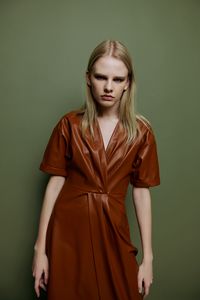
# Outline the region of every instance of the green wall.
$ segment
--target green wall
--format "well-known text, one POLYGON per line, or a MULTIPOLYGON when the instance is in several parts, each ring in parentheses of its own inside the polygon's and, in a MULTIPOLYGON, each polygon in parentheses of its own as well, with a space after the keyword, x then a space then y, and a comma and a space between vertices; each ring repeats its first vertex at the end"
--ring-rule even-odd
MULTIPOLYGON (((0 300, 28 300, 35 299, 31 269, 34 242, 36 237, 42 199, 48 176, 38 170, 42 155, 52 129, 59 118, 66 112, 82 104, 84 100, 85 87, 84 74, 89 55, 97 44, 107 38, 117 39, 126 44, 133 58, 137 79, 137 106, 140 112, 151 120, 157 139, 161 176, 161 185, 152 190, 153 225, 154 280, 148 300, 200 300, 200 262, 199 258, 200 244, 198 235, 200 206, 199 197, 199 162, 200 146, 199 135, 200 123, 199 119, 200 99, 199 83, 200 51, 200 2, 179 0, 162 1, 154 0, 104 1, 44 1, 4 1, 0 1, 0 47, 1 71, 0 86, 1 100, 0 119, 1 143, 0 169, 1 177, 0 184, 1 198, 0 221, 1 246, 0 263, 1 268, 0 289, 0 300)), ((129 188, 127 199, 127 209, 134 243, 140 248, 136 221, 129 188)), ((138 262, 142 258, 139 253, 138 262)))

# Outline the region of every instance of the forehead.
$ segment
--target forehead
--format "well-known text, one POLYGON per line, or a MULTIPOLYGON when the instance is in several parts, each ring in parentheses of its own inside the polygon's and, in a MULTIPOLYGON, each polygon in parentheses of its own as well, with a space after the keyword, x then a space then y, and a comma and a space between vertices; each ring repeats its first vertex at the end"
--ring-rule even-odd
POLYGON ((119 59, 110 56, 106 56, 98 59, 93 66, 93 71, 105 74, 126 76, 128 74, 128 70, 125 64, 119 59))

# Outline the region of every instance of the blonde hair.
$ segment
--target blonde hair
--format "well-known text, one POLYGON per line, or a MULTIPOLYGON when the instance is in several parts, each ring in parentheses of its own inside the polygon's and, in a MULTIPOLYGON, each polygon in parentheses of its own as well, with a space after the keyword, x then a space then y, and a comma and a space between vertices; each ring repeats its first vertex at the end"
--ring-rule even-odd
MULTIPOLYGON (((140 115, 136 114, 135 107, 135 92, 136 88, 135 75, 131 58, 126 47, 120 42, 116 40, 106 40, 97 45, 91 54, 88 62, 87 69, 88 74, 90 74, 95 63, 99 58, 109 55, 113 57, 121 60, 126 66, 128 70, 129 86, 123 94, 120 101, 119 108, 119 119, 127 133, 127 143, 130 143, 136 136, 138 131, 140 132, 138 124, 137 119, 139 119, 144 122, 149 123, 147 119, 140 115)), ((86 84, 86 100, 84 104, 78 112, 83 113, 81 124, 81 131, 84 138, 86 130, 89 127, 90 134, 94 137, 93 125, 96 121, 97 115, 97 109, 89 86, 86 84)))

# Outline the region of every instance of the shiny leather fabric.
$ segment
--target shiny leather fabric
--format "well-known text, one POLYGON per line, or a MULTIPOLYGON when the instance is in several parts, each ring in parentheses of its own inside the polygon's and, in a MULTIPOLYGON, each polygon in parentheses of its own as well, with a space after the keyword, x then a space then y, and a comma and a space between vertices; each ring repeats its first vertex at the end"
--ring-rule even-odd
POLYGON ((87 130, 85 141, 81 136, 79 125, 82 116, 75 111, 71 111, 64 115, 55 126, 48 143, 39 169, 50 174, 64 176, 66 180, 57 198, 48 224, 46 242, 46 252, 49 259, 49 278, 47 291, 49 300, 141 300, 142 296, 138 291, 137 279, 138 265, 136 258, 138 250, 130 239, 130 233, 125 204, 125 198, 129 182, 136 187, 152 187, 160 184, 159 168, 155 138, 151 128, 138 120, 142 134, 130 146, 125 144, 126 135, 121 123, 117 123, 106 150, 104 146, 100 126, 95 122, 94 127, 95 136, 94 141, 87 130))

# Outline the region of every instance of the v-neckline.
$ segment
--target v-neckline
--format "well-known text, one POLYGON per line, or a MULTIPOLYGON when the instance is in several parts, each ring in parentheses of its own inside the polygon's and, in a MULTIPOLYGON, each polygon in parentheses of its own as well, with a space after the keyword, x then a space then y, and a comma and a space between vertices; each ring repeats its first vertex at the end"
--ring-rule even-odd
POLYGON ((117 128, 119 124, 120 120, 118 120, 114 128, 110 137, 107 145, 105 149, 105 146, 103 136, 100 125, 98 119, 96 121, 98 129, 100 135, 101 141, 103 145, 103 148, 106 155, 107 153, 109 148, 115 134, 117 128))

